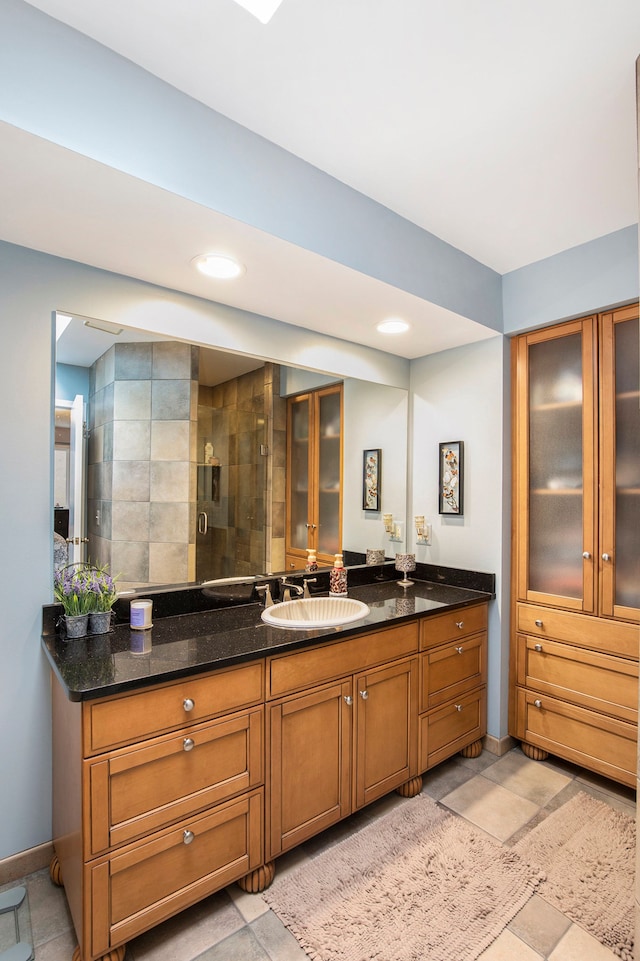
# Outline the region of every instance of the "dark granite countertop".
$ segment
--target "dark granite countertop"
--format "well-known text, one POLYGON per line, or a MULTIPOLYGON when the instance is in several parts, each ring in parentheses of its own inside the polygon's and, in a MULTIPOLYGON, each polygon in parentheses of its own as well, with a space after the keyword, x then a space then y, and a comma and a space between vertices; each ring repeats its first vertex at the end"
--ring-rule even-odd
MULTIPOLYGON (((494 596, 494 575, 454 571, 446 579, 473 587, 442 583, 445 569, 419 565, 412 588, 401 588, 397 581, 398 573, 385 566, 350 572, 349 596, 364 601, 371 612, 361 620, 343 627, 307 630, 278 629, 261 621, 262 604, 225 590, 208 592, 209 603, 216 604, 215 609, 203 610, 205 590, 197 589, 194 597, 184 598, 185 592, 175 592, 169 601, 167 592, 146 592, 144 596, 154 597, 154 624, 148 631, 131 630, 128 623, 118 623, 108 634, 65 640, 54 629, 61 610, 55 604, 43 608, 43 647, 52 669, 70 700, 80 701, 137 689, 276 653, 352 636, 385 626, 488 600, 494 596), (417 574, 435 576, 439 572, 438 580, 416 579, 417 574), (187 607, 196 612, 171 613, 187 607)), ((322 574, 316 587, 325 587, 322 574)), ((124 606, 121 601, 120 620, 124 606)))

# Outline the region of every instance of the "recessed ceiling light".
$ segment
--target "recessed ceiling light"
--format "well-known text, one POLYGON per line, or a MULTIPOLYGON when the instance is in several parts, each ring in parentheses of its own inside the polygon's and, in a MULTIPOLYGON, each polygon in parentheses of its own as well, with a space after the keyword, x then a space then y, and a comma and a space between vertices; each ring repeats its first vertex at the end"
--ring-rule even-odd
POLYGON ((283 0, 236 0, 237 3, 252 14, 264 24, 268 23, 271 18, 280 5, 283 0))
POLYGON ((213 254, 197 256, 193 262, 199 271, 209 277, 216 279, 232 279, 237 277, 244 273, 245 269, 244 265, 225 255, 213 254))
POLYGON ((378 332, 385 334, 397 334, 405 332, 409 329, 410 325, 405 321, 398 318, 392 318, 377 324, 376 328, 378 332))

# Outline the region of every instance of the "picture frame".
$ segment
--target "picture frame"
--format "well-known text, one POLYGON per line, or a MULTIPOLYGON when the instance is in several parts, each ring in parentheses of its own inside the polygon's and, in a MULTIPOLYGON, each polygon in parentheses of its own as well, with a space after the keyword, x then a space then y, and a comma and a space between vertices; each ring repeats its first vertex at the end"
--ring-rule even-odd
POLYGON ((379 512, 381 508, 381 461, 382 449, 368 449, 363 451, 363 510, 379 512))
POLYGON ((455 515, 459 516, 463 514, 464 494, 464 441, 455 441, 453 442, 443 442, 439 444, 439 513, 446 515, 455 515))

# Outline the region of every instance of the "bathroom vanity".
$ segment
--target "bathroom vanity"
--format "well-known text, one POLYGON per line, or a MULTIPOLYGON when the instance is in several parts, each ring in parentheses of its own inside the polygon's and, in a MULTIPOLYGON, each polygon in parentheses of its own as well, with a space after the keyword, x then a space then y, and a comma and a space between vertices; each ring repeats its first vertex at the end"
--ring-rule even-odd
POLYGON ((275 629, 261 621, 261 605, 252 601, 172 616, 166 594, 158 598, 152 631, 132 631, 125 622, 106 635, 65 642, 54 633, 55 609, 45 607, 43 645, 53 672, 54 855, 50 877, 64 886, 78 937, 75 961, 122 960, 128 940, 235 880, 247 891, 260 891, 273 880, 275 858, 391 790, 410 797, 421 789, 423 773, 458 751, 477 756, 486 727, 487 608, 493 592, 493 575, 473 575, 470 588, 440 582, 417 580, 411 589, 400 588, 388 567, 380 580, 360 583, 348 592, 369 606, 366 618, 341 628, 302 630, 275 629))

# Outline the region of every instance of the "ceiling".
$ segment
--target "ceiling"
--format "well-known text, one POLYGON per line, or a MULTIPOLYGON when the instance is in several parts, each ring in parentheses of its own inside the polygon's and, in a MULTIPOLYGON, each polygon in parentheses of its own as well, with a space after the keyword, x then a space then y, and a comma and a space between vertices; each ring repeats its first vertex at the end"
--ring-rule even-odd
MULTIPOLYGON (((286 0, 266 26, 230 0, 34 0, 30 5, 76 28, 198 100, 279 145, 429 231, 501 274, 638 222, 634 61, 640 52, 640 2, 632 0, 446 0, 286 0)), ((2 238, 328 333, 411 358, 496 334, 473 321, 8 125, 0 123, 2 238), (200 278, 188 261, 218 237, 247 264, 247 273, 233 286, 200 278), (407 316, 412 325, 411 338, 391 342, 374 331, 375 322, 390 314, 407 316)))

